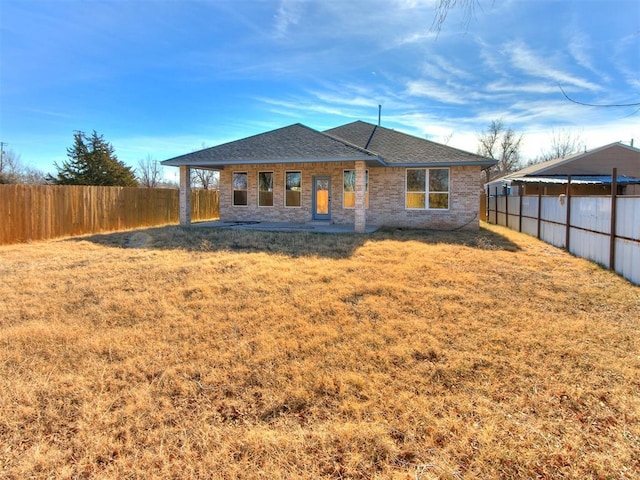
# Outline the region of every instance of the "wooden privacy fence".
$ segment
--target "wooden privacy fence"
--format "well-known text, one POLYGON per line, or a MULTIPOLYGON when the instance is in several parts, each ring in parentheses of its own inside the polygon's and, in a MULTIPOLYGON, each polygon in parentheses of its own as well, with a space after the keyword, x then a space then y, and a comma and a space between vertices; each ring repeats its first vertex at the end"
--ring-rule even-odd
POLYGON ((614 187, 612 196, 576 196, 568 195, 552 196, 532 195, 506 196, 490 193, 486 206, 488 222, 505 226, 536 237, 555 246, 564 248, 576 256, 588 259, 609 268, 632 282, 640 285, 640 196, 616 196, 614 187))
POLYGON ((483 192, 480 195, 480 207, 479 205, 480 219, 482 221, 487 221, 487 194, 483 192))
MULTIPOLYGON (((5 244, 61 237, 168 224, 175 224, 179 222, 179 193, 177 189, 157 189, 125 187, 70 186, 26 185, 0 185, 0 244, 5 244)), ((218 218, 218 192, 209 190, 192 190, 192 220, 197 221, 218 218)))

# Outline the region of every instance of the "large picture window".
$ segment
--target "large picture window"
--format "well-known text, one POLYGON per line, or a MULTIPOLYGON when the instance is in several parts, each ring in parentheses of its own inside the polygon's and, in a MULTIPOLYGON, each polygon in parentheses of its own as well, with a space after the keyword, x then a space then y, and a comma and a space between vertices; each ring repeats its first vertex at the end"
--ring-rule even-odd
POLYGON ((300 207, 301 205, 302 184, 301 181, 301 173, 302 172, 298 171, 285 172, 285 207, 300 207))
POLYGON ((232 184, 233 188, 233 206, 248 206, 248 174, 245 172, 233 172, 232 184))
POLYGON ((273 172, 258 172, 258 206, 273 206, 273 172))
POLYGON ((449 209, 449 168, 411 168, 406 170, 406 209, 449 209))
MULTIPOLYGON (((355 208, 355 188, 356 170, 345 170, 343 173, 343 208, 350 209, 355 208)), ((369 185, 368 170, 365 171, 365 208, 369 208, 369 185)))

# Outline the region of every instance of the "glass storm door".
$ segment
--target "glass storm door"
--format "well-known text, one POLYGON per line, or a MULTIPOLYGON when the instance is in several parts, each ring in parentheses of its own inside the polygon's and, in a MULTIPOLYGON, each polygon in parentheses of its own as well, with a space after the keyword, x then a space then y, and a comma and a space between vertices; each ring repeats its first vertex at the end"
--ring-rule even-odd
POLYGON ((331 196, 330 193, 331 182, 330 177, 314 177, 313 198, 313 219, 318 220, 329 220, 331 216, 330 201, 331 196))

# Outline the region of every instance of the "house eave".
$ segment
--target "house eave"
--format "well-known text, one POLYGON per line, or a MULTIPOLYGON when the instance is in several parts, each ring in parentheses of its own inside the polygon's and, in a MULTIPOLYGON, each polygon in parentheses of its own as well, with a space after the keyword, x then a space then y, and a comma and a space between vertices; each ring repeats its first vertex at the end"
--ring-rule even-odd
POLYGON ((382 166, 386 165, 382 159, 366 155, 360 156, 338 157, 302 158, 291 158, 283 159, 279 158, 267 159, 240 159, 216 161, 190 160, 183 158, 176 158, 167 160, 160 162, 164 166, 188 166, 194 168, 203 168, 219 170, 226 166, 239 165, 254 165, 277 164, 288 164, 303 163, 307 164, 318 163, 329 163, 359 161, 363 161, 367 162, 368 166, 382 166))
POLYGON ((447 167, 470 166, 490 167, 496 164, 498 162, 476 161, 464 161, 460 162, 452 161, 447 162, 443 161, 441 162, 422 162, 400 163, 387 163, 386 166, 391 167, 414 168, 437 167, 447 167))
POLYGON ((328 163, 358 161, 365 161, 369 167, 424 168, 457 167, 471 166, 488 167, 495 165, 495 162, 480 161, 464 161, 460 162, 452 161, 428 162, 399 162, 389 163, 378 157, 364 156, 354 156, 352 157, 312 158, 270 159, 233 160, 209 162, 211 161, 180 159, 180 158, 165 160, 160 163, 164 166, 188 166, 194 168, 221 170, 228 166, 239 165, 293 164, 298 163, 312 164, 315 163, 328 163))

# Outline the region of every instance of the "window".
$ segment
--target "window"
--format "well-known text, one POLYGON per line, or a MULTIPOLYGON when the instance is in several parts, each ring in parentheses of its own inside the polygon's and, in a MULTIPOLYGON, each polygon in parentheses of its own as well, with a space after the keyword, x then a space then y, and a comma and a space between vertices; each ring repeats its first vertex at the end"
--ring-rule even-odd
POLYGON ((248 174, 245 172, 233 172, 232 185, 233 183, 233 206, 248 206, 248 174))
MULTIPOLYGON (((356 174, 355 170, 345 170, 343 173, 343 208, 350 209, 355 207, 355 182, 356 174)), ((365 172, 365 208, 369 208, 369 188, 368 169, 365 172)))
POLYGON ((296 171, 294 172, 285 172, 285 207, 301 207, 301 172, 296 171))
POLYGON ((449 168, 418 169, 411 168, 406 170, 406 209, 449 209, 449 168))
POLYGON ((273 206, 273 172, 258 172, 258 206, 273 206))

